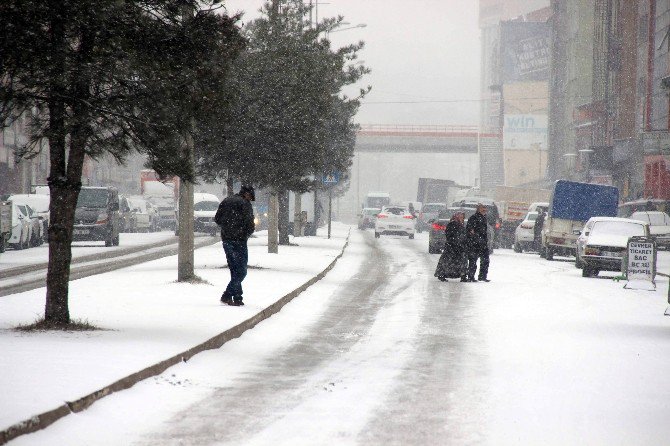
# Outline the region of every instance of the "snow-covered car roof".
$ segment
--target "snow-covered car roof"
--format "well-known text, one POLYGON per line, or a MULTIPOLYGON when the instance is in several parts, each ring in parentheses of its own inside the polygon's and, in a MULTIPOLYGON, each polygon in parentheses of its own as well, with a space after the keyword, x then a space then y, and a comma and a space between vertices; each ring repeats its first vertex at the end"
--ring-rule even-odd
POLYGON ((587 223, 591 222, 606 221, 610 221, 628 223, 647 224, 649 224, 643 221, 628 218, 614 217, 591 217, 588 221, 587 223))

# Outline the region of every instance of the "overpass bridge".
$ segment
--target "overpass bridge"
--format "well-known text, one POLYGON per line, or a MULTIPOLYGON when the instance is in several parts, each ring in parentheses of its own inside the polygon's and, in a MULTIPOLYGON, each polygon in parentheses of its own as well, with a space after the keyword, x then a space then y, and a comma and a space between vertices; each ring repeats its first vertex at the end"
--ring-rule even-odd
POLYGON ((390 193, 394 202, 411 201, 416 200, 418 179, 422 177, 448 179, 467 186, 481 185, 482 173, 494 180, 498 174, 502 179, 502 157, 499 134, 480 133, 477 126, 445 125, 396 125, 367 124, 359 126, 351 171, 350 188, 339 201, 337 210, 342 219, 352 221, 359 212, 361 204, 366 194, 371 191, 384 191, 390 193))

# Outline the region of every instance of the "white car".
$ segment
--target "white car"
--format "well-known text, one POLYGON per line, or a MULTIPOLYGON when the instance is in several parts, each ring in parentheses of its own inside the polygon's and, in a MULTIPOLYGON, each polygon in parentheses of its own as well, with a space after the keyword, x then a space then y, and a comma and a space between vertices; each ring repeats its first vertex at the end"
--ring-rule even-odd
POLYGON ((655 238, 657 246, 660 249, 670 250, 670 217, 667 213, 659 211, 639 211, 634 213, 628 218, 635 220, 643 221, 650 224, 650 235, 655 238))
POLYGON ((375 237, 378 238, 383 234, 392 235, 407 235, 410 239, 414 239, 415 229, 415 216, 412 215, 407 208, 400 206, 384 206, 381 211, 377 216, 375 223, 375 237))
POLYGON ((27 205, 32 209, 34 216, 33 214, 32 218, 38 217, 40 229, 32 231, 40 235, 33 237, 32 242, 33 246, 42 242, 48 240, 48 230, 50 219, 50 213, 49 209, 50 201, 50 196, 42 194, 16 194, 11 196, 7 199, 17 205, 27 205))
POLYGON ((642 221, 615 217, 592 217, 586 223, 577 240, 575 267, 582 269, 582 277, 596 277, 600 271, 621 271, 623 258, 629 238, 635 236, 650 236, 649 224, 642 221))
POLYGON ((214 219, 215 214, 219 207, 220 201, 216 195, 205 193, 194 193, 194 232, 203 232, 208 233, 213 236, 217 235, 219 228, 214 219))
POLYGON ((23 213, 16 204, 12 203, 12 228, 10 237, 7 242, 9 246, 17 250, 29 248, 30 244, 31 227, 32 223, 29 217, 23 213))
POLYGON ((515 252, 520 253, 524 250, 529 250, 533 249, 534 239, 534 230, 535 222, 538 217, 538 212, 528 212, 521 224, 515 229, 514 250, 515 252))

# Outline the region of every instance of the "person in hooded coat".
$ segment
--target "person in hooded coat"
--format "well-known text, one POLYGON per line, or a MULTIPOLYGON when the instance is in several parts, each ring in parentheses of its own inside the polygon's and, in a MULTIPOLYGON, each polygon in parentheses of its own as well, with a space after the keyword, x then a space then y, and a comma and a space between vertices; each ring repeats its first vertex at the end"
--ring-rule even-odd
POLYGON ((467 281, 467 253, 466 248, 467 238, 464 223, 465 214, 462 212, 456 212, 452 217, 445 230, 446 239, 444 249, 439 261, 434 275, 441 281, 445 281, 449 278, 460 278, 462 282, 467 281))

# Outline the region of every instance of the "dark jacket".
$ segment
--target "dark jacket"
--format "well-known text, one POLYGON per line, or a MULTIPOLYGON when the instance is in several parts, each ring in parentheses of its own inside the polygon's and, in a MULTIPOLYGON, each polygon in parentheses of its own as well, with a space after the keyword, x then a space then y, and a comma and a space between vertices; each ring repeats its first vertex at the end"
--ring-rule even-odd
POLYGON ((465 227, 459 222, 454 220, 449 222, 446 228, 445 233, 446 236, 445 249, 446 250, 454 254, 460 254, 466 251, 466 234, 465 227))
POLYGON ((482 213, 477 212, 468 219, 466 229, 468 240, 468 247, 473 253, 481 250, 488 249, 488 229, 487 218, 482 213))
POLYGON ((535 222, 534 227, 534 239, 537 243, 541 241, 541 234, 544 224, 545 218, 545 214, 544 212, 540 212, 535 222))
POLYGON ((446 239, 444 250, 439 260, 434 275, 440 279, 465 277, 467 268, 466 243, 467 239, 464 225, 457 221, 450 221, 447 226, 445 231, 446 239))
POLYGON ((255 229, 253 209, 251 203, 243 198, 239 195, 234 195, 224 199, 220 204, 214 219, 221 229, 221 236, 222 240, 229 240, 246 241, 253 233, 255 229))

